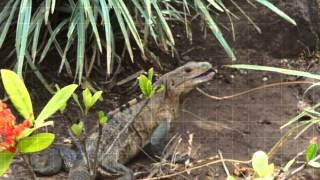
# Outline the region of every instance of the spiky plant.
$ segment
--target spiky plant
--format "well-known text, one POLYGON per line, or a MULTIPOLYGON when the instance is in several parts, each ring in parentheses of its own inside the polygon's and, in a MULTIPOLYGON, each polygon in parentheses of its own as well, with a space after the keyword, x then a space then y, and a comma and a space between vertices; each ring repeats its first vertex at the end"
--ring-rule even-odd
MULTIPOLYGON (((217 24, 214 19, 215 12, 224 13, 232 20, 235 15, 224 5, 225 0, 177 0, 173 1, 169 0, 66 0, 62 1, 50 0, 9 0, 2 9, 0 15, 0 47, 2 46, 6 38, 11 30, 15 30, 15 49, 17 60, 13 62, 16 72, 21 76, 27 64, 36 74, 41 81, 49 90, 50 88, 38 70, 37 72, 37 65, 45 60, 48 52, 54 49, 58 52, 61 58, 59 73, 64 70, 75 78, 80 83, 84 75, 84 71, 89 76, 96 59, 102 57, 106 57, 106 74, 112 73, 112 66, 116 53, 115 40, 119 37, 123 38, 129 56, 133 60, 134 56, 132 43, 139 48, 142 57, 145 57, 145 52, 148 47, 148 42, 153 41, 160 47, 165 50, 169 50, 174 48, 175 42, 172 30, 169 25, 169 21, 178 21, 184 23, 188 32, 190 23, 188 20, 193 11, 202 17, 206 22, 209 28, 227 53, 233 59, 235 59, 235 55, 224 38, 217 24), (72 64, 72 59, 68 59, 68 54, 76 54, 76 62, 72 64), (92 58, 85 58, 87 49, 92 50, 92 58), (120 36, 116 36, 114 32, 121 32, 120 36), (68 40, 60 41, 64 36, 68 40), (76 47, 76 51, 71 51, 72 47, 76 47), (88 64, 85 70, 85 64, 88 64)), ((255 0, 255 2, 262 4, 276 13, 289 22, 295 24, 293 20, 277 8, 267 0, 255 0)), ((236 6, 238 5, 232 0, 226 0, 232 2, 236 6)), ((242 13, 246 16, 244 12, 240 9, 242 13)))

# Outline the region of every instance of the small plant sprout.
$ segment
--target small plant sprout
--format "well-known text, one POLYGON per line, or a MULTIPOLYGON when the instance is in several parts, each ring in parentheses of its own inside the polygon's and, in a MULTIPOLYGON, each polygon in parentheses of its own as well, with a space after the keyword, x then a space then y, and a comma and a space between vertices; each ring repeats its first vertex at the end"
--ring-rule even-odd
POLYGON ((153 96, 156 92, 160 92, 164 90, 164 86, 162 83, 159 87, 155 87, 155 86, 156 85, 152 84, 154 73, 153 67, 148 70, 148 78, 146 75, 142 74, 138 77, 139 82, 139 86, 142 93, 145 97, 149 98, 153 96))
POLYGON ((76 123, 71 126, 71 130, 74 135, 78 138, 80 138, 82 134, 84 128, 84 124, 83 121, 78 122, 80 123, 76 123))
POLYGON ((104 112, 103 111, 99 111, 98 115, 99 117, 99 124, 102 125, 106 124, 108 120, 108 119, 104 112))
POLYGON ((88 112, 93 106, 97 101, 100 97, 101 99, 102 91, 98 91, 92 95, 92 94, 88 88, 86 89, 82 92, 83 100, 85 107, 85 114, 89 113, 88 112))
POLYGON ((268 156, 265 152, 261 151, 256 151, 258 152, 255 152, 252 158, 252 166, 254 170, 258 176, 259 178, 266 179, 272 179, 272 175, 275 169, 274 164, 269 164, 268 161, 268 156))
MULTIPOLYGON (((92 94, 88 88, 84 90, 83 89, 82 96, 83 100, 84 108, 82 106, 79 100, 78 95, 74 94, 73 93, 73 98, 74 100, 77 104, 82 114, 83 119, 87 116, 89 111, 94 105, 97 101, 97 100, 101 98, 102 94, 102 91, 98 91, 92 95, 92 94)), ((72 133, 78 138, 80 138, 82 134, 82 133, 85 129, 84 125, 83 120, 79 120, 81 121, 72 125, 71 128, 72 133)))
POLYGON ((55 138, 55 135, 51 133, 41 133, 33 134, 34 131, 42 127, 53 125, 53 121, 45 121, 59 110, 62 109, 77 87, 77 85, 73 84, 58 90, 54 96, 49 101, 37 117, 34 116, 32 102, 29 93, 22 80, 15 72, 9 70, 1 69, 1 76, 4 88, 17 112, 19 112, 24 119, 23 123, 19 124, 16 123, 16 118, 8 107, 4 102, 0 101, 0 160, 0 176, 2 176, 8 169, 15 155, 28 155, 31 153, 39 152, 49 147, 53 142, 55 138))
POLYGON ((311 143, 308 147, 306 153, 306 157, 307 165, 308 165, 314 168, 320 168, 320 163, 316 161, 320 158, 319 154, 317 157, 318 149, 318 145, 315 143, 311 143))
POLYGON ((155 88, 153 87, 152 83, 154 72, 153 68, 150 68, 148 71, 148 77, 143 74, 141 74, 138 78, 139 82, 139 86, 141 91, 145 97, 149 98, 152 97, 155 92, 155 88))

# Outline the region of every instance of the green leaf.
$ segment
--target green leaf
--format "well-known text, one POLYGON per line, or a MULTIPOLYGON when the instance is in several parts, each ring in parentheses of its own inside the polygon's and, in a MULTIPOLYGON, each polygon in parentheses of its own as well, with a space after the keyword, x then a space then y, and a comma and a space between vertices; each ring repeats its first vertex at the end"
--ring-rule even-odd
POLYGON ((226 67, 234 68, 239 69, 255 70, 260 71, 266 71, 275 72, 288 75, 300 76, 315 79, 320 80, 320 75, 316 74, 314 74, 302 71, 292 70, 280 68, 265 66, 254 65, 242 64, 238 64, 234 65, 227 65, 226 67))
POLYGON ((66 19, 60 23, 59 24, 52 33, 49 39, 48 39, 46 44, 42 52, 39 62, 41 63, 43 61, 47 54, 52 44, 56 38, 57 35, 65 25, 67 23, 68 19, 66 19))
POLYGON ((82 106, 80 102, 77 94, 73 93, 72 95, 73 99, 76 103, 80 109, 82 114, 84 114, 84 111, 82 106))
POLYGON ((87 110, 91 107, 92 95, 89 89, 87 88, 82 92, 83 100, 85 107, 87 110))
POLYGON ((316 154, 317 156, 318 147, 316 143, 313 143, 309 145, 306 152, 306 159, 308 162, 315 158, 316 154))
POLYGON ((278 15, 290 23, 296 26, 297 25, 295 21, 286 14, 271 3, 267 0, 255 0, 259 3, 265 6, 278 15))
POLYGON ((236 180, 234 177, 229 175, 226 180, 236 180))
POLYGON ((146 96, 147 94, 147 86, 148 78, 144 75, 140 75, 138 78, 139 82, 139 86, 142 93, 146 96))
POLYGON ((33 153, 41 151, 49 147, 53 142, 55 138, 55 135, 51 133, 40 133, 22 139, 18 142, 17 146, 17 150, 21 153, 33 153))
POLYGON ((144 96, 149 97, 151 97, 153 95, 154 91, 152 84, 152 82, 144 75, 140 75, 138 79, 139 79, 139 85, 140 89, 144 95, 144 96))
POLYGON ((74 84, 72 84, 65 87, 60 90, 51 98, 47 104, 43 109, 37 118, 35 122, 36 123, 36 127, 41 125, 44 121, 52 115, 58 110, 66 103, 73 93, 78 86, 74 84))
POLYGON ((296 159, 291 159, 285 166, 282 170, 285 172, 287 172, 289 169, 294 163, 296 159))
POLYGON ((27 47, 27 43, 29 31, 30 22, 32 10, 32 0, 22 0, 20 6, 20 7, 17 24, 16 37, 16 49, 18 58, 17 65, 17 74, 20 76, 22 76, 22 68, 23 70, 25 52, 27 47))
POLYGON ((217 39, 228 55, 232 60, 236 60, 236 58, 232 50, 227 42, 224 38, 218 26, 210 14, 209 11, 206 6, 201 0, 197 0, 196 2, 195 0, 195 5, 198 7, 199 11, 199 12, 207 22, 208 25, 211 30, 217 39))
POLYGON ((1 75, 4 87, 11 101, 15 107, 18 112, 26 119, 33 121, 33 109, 31 99, 27 89, 24 84, 24 83, 16 73, 12 71, 3 69, 1 71, 1 75), (32 117, 30 117, 30 114, 32 114, 32 117))
POLYGON ((106 124, 108 120, 108 119, 104 112, 103 111, 99 111, 98 115, 99 117, 99 124, 102 125, 106 124))
POLYGON ((77 57, 76 72, 75 77, 76 77, 78 73, 78 83, 80 84, 82 80, 83 72, 84 59, 85 53, 86 35, 85 24, 85 20, 84 15, 83 8, 80 8, 79 11, 79 21, 77 25, 77 41, 78 39, 77 46, 77 57))
POLYGON ((92 96, 91 103, 91 107, 94 105, 101 96, 103 92, 102 91, 98 91, 92 96))
POLYGON ((254 153, 252 160, 252 166, 255 171, 259 176, 260 177, 265 177, 271 174, 274 170, 274 165, 272 164, 269 165, 268 162, 268 157, 266 153, 262 151, 258 151, 254 153))
POLYGON ((110 20, 109 12, 109 8, 105 0, 99 0, 99 2, 101 6, 102 12, 102 16, 103 22, 105 29, 106 42, 107 64, 107 73, 110 74, 111 68, 112 50, 112 30, 110 20))
POLYGON ((151 67, 148 71, 148 78, 152 83, 154 74, 154 69, 152 68, 151 67))
POLYGON ((80 138, 81 135, 84 127, 84 125, 82 121, 80 121, 77 125, 76 123, 71 126, 71 129, 74 135, 78 138, 80 138))
POLYGON ((2 176, 8 169, 14 157, 14 153, 2 151, 1 153, 0 151, 0 176, 2 176))
POLYGON ((314 168, 320 168, 320 163, 315 161, 309 161, 308 164, 309 165, 314 168))
MULTIPOLYGON (((15 2, 11 8, 9 17, 8 18, 5 22, 4 28, 2 30, 0 37, 0 48, 2 47, 3 43, 4 42, 10 27, 12 25, 12 21, 14 17, 16 9, 17 9, 19 2, 20 1, 15 1, 15 2)), ((1 21, 0 24, 2 24, 1 21)))
POLYGON ((85 11, 89 18, 90 23, 91 25, 96 38, 96 39, 100 52, 102 52, 101 42, 100 39, 98 31, 96 24, 96 20, 93 14, 91 5, 89 0, 81 0, 82 3, 85 11))

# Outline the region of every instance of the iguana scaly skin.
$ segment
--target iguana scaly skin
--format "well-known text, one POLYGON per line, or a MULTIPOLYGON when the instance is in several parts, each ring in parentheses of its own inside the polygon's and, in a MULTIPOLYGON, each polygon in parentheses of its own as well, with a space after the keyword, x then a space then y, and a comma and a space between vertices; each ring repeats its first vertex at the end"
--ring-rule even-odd
MULTIPOLYGON (((156 84, 157 85, 163 84, 165 87, 164 91, 157 93, 149 99, 142 99, 140 102, 135 100, 128 103, 128 104, 109 113, 109 122, 103 126, 98 153, 98 173, 103 175, 108 174, 117 174, 123 179, 128 180, 133 179, 133 174, 131 170, 124 165, 139 153, 142 148, 149 144, 151 145, 151 149, 161 152, 161 148, 166 135, 170 128, 171 123, 178 115, 180 95, 188 92, 193 89, 196 85, 210 80, 215 74, 210 63, 206 62, 190 62, 160 77, 156 84)), ((84 158, 75 160, 74 164, 69 173, 69 179, 77 180, 81 179, 86 180, 90 179, 90 174, 84 158)), ((97 146, 98 132, 96 128, 86 140, 86 146, 88 153, 89 159, 93 161, 97 146)))

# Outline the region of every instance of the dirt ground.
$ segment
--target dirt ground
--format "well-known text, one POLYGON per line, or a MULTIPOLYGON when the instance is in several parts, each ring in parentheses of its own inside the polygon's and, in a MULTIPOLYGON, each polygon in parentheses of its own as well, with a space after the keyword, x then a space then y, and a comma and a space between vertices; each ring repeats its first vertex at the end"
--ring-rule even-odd
MULTIPOLYGON (((175 125, 167 139, 170 139, 173 135, 181 136, 182 141, 177 150, 182 153, 187 152, 188 142, 190 134, 194 136, 191 148, 191 160, 195 165, 198 160, 210 161, 206 158, 217 156, 219 149, 225 158, 241 160, 249 160, 254 152, 258 150, 262 150, 268 152, 270 149, 288 129, 280 130, 280 126, 284 124, 298 113, 298 102, 302 100, 309 103, 314 104, 319 101, 316 94, 307 96, 303 100, 302 98, 303 91, 308 85, 284 85, 271 88, 262 89, 242 96, 220 101, 208 98, 196 91, 193 91, 185 97, 181 107, 181 114, 178 121, 175 125)), ((201 89, 210 94, 216 96, 227 96, 256 87, 276 82, 285 81, 303 80, 304 79, 280 75, 273 73, 246 71, 242 71, 224 68, 222 65, 233 63, 224 56, 223 52, 215 52, 216 41, 212 37, 205 40, 200 36, 194 40, 194 45, 186 45, 182 46, 183 41, 178 46, 178 50, 182 55, 180 60, 185 61, 195 60, 198 61, 209 61, 217 68, 219 72, 215 78, 206 84, 201 85, 201 89)), ((255 50, 249 50, 237 49, 237 55, 238 59, 235 63, 244 63, 274 66, 295 69, 317 71, 316 67, 319 63, 320 58, 315 55, 304 55, 303 58, 285 59, 276 59, 255 50)), ((297 140, 292 140, 285 144, 271 161, 282 166, 299 152, 306 148, 309 142, 314 136, 319 137, 319 133, 315 129, 311 129, 297 140)), ((221 163, 213 165, 206 166, 190 172, 190 174, 184 173, 167 179, 225 179, 226 175, 221 163)), ((128 165, 137 173, 146 172, 153 166, 153 161, 143 154, 128 165)), ((115 107, 123 101, 130 99, 131 96, 123 97, 115 92, 111 92, 108 96, 112 99, 106 99, 104 103, 99 104, 97 110, 108 110, 115 107)), ((298 179, 320 179, 320 172, 308 171, 308 173, 298 177, 298 179)), ((55 130, 59 136, 65 136, 65 130, 57 125, 55 130)), ((67 174, 63 173, 54 177, 42 178, 45 179, 63 179, 67 174)), ((232 164, 226 163, 232 174, 234 168, 232 164)), ((44 104, 40 98, 39 104, 44 104)), ((163 58, 169 56, 165 54, 163 58)), ((143 177, 143 175, 138 175, 138 177, 143 177)))

